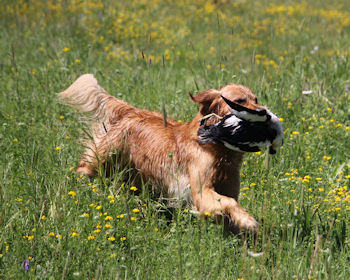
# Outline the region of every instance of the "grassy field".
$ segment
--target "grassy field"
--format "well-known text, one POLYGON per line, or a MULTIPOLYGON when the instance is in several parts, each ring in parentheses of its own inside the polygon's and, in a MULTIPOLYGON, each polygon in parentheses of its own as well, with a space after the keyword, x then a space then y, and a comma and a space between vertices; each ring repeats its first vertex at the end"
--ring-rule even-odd
POLYGON ((349 188, 350 170, 349 152, 350 112, 350 8, 347 1, 259 1, 247 0, 227 1, 181 0, 177 1, 27 0, 1 0, 0 8, 0 279, 297 279, 350 279, 350 192, 349 188), (216 88, 231 82, 245 84, 256 93, 260 102, 281 118, 285 132, 283 149, 270 159, 264 152, 246 155, 241 171, 242 181, 240 202, 259 222, 261 231, 255 236, 227 234, 210 220, 201 220, 185 208, 170 209, 151 192, 148 185, 133 186, 121 181, 123 170, 108 178, 87 179, 74 173, 82 147, 77 144, 82 128, 80 117, 74 110, 59 104, 56 95, 83 73, 93 73, 108 92, 138 107, 161 112, 163 103, 169 116, 183 122, 191 120, 199 108, 189 100, 187 93, 216 88))

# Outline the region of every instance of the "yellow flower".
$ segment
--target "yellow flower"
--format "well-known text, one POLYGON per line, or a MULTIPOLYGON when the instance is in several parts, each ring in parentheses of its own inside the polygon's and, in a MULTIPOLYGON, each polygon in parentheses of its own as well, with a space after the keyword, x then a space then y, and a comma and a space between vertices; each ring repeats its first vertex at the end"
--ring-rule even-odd
POLYGON ((63 47, 63 52, 69 52, 70 50, 70 48, 66 47, 64 49, 63 47))
POLYGON ((209 212, 205 212, 205 216, 211 217, 209 216, 211 216, 211 213, 209 212))
POLYGON ((61 116, 59 117, 61 120, 65 118, 63 115, 59 115, 61 116))
POLYGON ((96 206, 96 210, 98 210, 102 209, 102 206, 96 206))
POLYGON ((18 142, 18 140, 19 139, 15 138, 12 140, 14 143, 18 142))
POLYGON ((16 198, 15 200, 19 202, 22 202, 24 200, 21 198, 16 198))
POLYGON ((56 234, 56 238, 61 240, 62 239, 62 235, 58 234, 56 234))
POLYGON ((126 237, 121 237, 120 239, 121 241, 125 241, 126 239, 126 237))
POLYGON ((108 240, 111 241, 115 241, 115 237, 109 237, 108 240))
POLYGON ((85 212, 82 214, 82 215, 87 218, 89 218, 89 214, 85 212))
POLYGON ((71 191, 67 194, 73 197, 77 196, 76 195, 76 192, 75 191, 71 191))
POLYGON ((88 238, 88 240, 94 240, 95 238, 95 236, 91 235, 89 235, 88 238))
POLYGON ((112 216, 106 216, 105 219, 106 221, 110 221, 114 219, 113 218, 112 216))
POLYGON ((135 217, 131 217, 130 220, 132 221, 136 221, 138 219, 135 217))
POLYGON ((99 229, 97 229, 93 231, 96 235, 98 233, 102 231, 99 229))
POLYGON ((134 213, 139 213, 141 211, 137 208, 136 208, 132 210, 134 213))
POLYGON ((205 11, 209 14, 213 12, 215 9, 215 5, 209 2, 206 2, 205 6, 204 7, 205 11))
POLYGON ((106 223, 105 228, 112 228, 112 225, 111 224, 107 224, 106 223))
POLYGON ((110 196, 109 194, 108 199, 113 200, 114 198, 111 194, 110 196))
POLYGON ((80 63, 80 60, 79 59, 75 59, 75 63, 80 63))
POLYGON ((34 236, 32 235, 30 236, 27 237, 27 238, 29 241, 34 239, 34 236))
POLYGON ((79 237, 79 234, 77 232, 73 232, 72 235, 72 237, 79 237))
POLYGON ((110 258, 115 258, 116 257, 116 253, 115 255, 114 253, 110 255, 110 258))
POLYGON ((58 151, 61 149, 60 146, 56 146, 55 150, 58 151))
POLYGON ((55 233, 54 232, 50 232, 48 235, 51 237, 55 236, 55 233))
POLYGON ((299 135, 299 132, 297 131, 293 131, 292 134, 295 135, 299 135))
POLYGON ((129 189, 132 191, 137 191, 139 189, 137 187, 133 186, 129 189))

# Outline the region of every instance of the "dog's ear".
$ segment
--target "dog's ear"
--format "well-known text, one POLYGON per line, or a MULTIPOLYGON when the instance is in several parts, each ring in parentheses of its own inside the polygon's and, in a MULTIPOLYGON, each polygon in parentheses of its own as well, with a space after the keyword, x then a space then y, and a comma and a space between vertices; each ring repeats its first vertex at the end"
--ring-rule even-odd
POLYGON ((205 91, 198 94, 194 96, 190 93, 189 94, 190 99, 195 102, 201 104, 200 111, 202 114, 203 115, 208 115, 206 114, 210 113, 210 107, 215 99, 222 97, 219 91, 214 89, 210 89, 210 90, 205 91))

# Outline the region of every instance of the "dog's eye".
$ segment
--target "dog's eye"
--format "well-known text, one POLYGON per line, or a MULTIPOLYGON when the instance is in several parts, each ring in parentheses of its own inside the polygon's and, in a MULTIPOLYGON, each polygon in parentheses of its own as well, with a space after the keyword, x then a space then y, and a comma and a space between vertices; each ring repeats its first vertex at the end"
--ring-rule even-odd
POLYGON ((245 99, 238 99, 234 101, 239 104, 243 104, 247 102, 246 101, 245 99))
POLYGON ((255 98, 255 103, 258 104, 258 100, 259 99, 255 98))

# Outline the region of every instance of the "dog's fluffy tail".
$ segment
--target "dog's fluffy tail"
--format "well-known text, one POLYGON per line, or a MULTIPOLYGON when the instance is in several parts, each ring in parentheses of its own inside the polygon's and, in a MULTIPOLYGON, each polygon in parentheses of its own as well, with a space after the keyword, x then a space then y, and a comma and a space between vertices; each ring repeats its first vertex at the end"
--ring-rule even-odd
POLYGON ((68 88, 64 91, 58 94, 59 99, 65 104, 70 106, 82 112, 87 114, 92 120, 101 122, 108 121, 110 116, 112 112, 112 107, 110 103, 123 102, 110 95, 100 86, 95 78, 92 74, 86 74, 81 76, 68 88))

